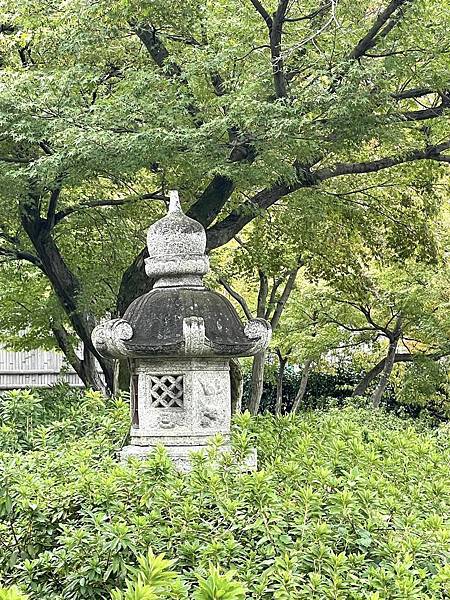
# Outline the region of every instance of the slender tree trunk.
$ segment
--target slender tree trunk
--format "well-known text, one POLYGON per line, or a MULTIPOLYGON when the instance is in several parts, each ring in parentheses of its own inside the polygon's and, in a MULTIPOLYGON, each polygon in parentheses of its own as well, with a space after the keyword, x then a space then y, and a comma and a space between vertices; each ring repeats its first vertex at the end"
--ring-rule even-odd
POLYGON ((288 355, 284 356, 284 358, 278 350, 277 354, 279 361, 279 366, 277 374, 276 398, 275 413, 277 415, 281 415, 282 413, 283 386, 285 370, 288 360, 288 355))
POLYGON ((265 362, 267 353, 265 350, 255 355, 253 359, 251 387, 251 396, 248 408, 249 412, 254 415, 258 414, 260 406, 260 403, 263 391, 264 375, 265 362))
MULTIPOLYGON (((358 396, 362 396, 366 393, 369 386, 372 382, 383 370, 385 366, 386 361, 386 356, 376 364, 376 365, 365 374, 359 382, 352 393, 352 397, 358 396)), ((394 364, 400 362, 413 362, 415 355, 408 353, 396 353, 394 357, 394 364)))
POLYGON ((241 366, 237 359, 230 359, 230 374, 231 396, 231 413, 236 414, 240 413, 242 408, 243 382, 243 376, 241 366))
POLYGON ((291 411, 294 415, 297 413, 300 405, 305 395, 310 372, 312 367, 313 363, 312 359, 307 359, 304 364, 302 374, 300 385, 299 389, 296 395, 291 411))
POLYGON ((398 344, 401 334, 402 321, 401 316, 398 316, 395 329, 390 339, 388 353, 385 360, 385 364, 378 384, 373 393, 371 399, 373 408, 378 408, 380 405, 382 397, 393 369, 398 344))
POLYGON ((106 395, 115 394, 114 383, 114 379, 109 385, 104 383, 98 371, 98 364, 94 355, 90 350, 85 348, 83 354, 83 359, 81 362, 81 370, 79 375, 85 385, 90 388, 100 391, 106 395))
POLYGON ((118 393, 120 391, 130 391, 130 379, 131 375, 130 364, 129 360, 125 359, 123 360, 117 360, 115 367, 115 393, 118 393))
POLYGON ((398 338, 394 338, 390 343, 388 352, 380 379, 377 386, 374 391, 372 395, 371 400, 373 408, 378 408, 380 405, 382 396, 384 392, 388 382, 390 376, 392 372, 395 360, 395 356, 398 343, 398 338))
POLYGON ((380 361, 371 369, 364 375, 355 388, 352 393, 352 397, 363 396, 366 392, 368 388, 371 383, 383 370, 386 362, 386 358, 384 358, 380 361))

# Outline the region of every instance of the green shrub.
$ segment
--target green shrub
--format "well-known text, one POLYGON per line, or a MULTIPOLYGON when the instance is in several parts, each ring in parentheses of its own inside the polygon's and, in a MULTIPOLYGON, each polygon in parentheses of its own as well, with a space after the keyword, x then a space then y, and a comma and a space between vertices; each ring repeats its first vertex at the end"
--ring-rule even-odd
POLYGON ((278 418, 268 415, 252 419, 247 413, 235 420, 234 451, 242 455, 254 443, 259 451, 259 471, 246 474, 234 466, 232 456, 219 457, 213 444, 208 456, 195 455, 191 474, 177 474, 162 447, 146 461, 118 465, 113 453, 122 444, 128 425, 127 406, 123 401, 104 401, 95 394, 77 395, 69 403, 70 420, 63 416, 57 428, 51 414, 51 403, 35 402, 28 415, 34 422, 28 429, 20 412, 5 424, 14 432, 16 418, 20 431, 15 444, 0 451, 0 583, 5 586, 19 585, 32 600, 108 600, 114 590, 117 599, 128 592, 128 586, 149 586, 145 569, 135 571, 139 557, 150 549, 177 562, 173 583, 179 598, 212 598, 218 587, 223 599, 240 598, 245 587, 247 600, 292 599, 325 600, 445 600, 450 595, 450 447, 449 424, 430 430, 426 425, 378 411, 348 406, 278 418))
POLYGON ((415 361, 404 368, 403 376, 399 378, 396 384, 396 397, 399 403, 405 406, 411 406, 416 408, 416 412, 426 410, 429 414, 437 419, 444 420, 450 420, 450 383, 448 363, 434 361, 426 357, 424 357, 415 361))
MULTIPOLYGON (((382 408, 399 416, 427 419, 431 425, 449 421, 450 417, 450 382, 446 365, 425 358, 403 366, 405 374, 397 380, 389 383, 382 399, 382 408)), ((309 377, 306 392, 300 407, 301 411, 312 410, 322 410, 334 407, 340 408, 355 400, 349 397, 364 373, 345 366, 340 365, 332 372, 312 372, 309 377)), ((302 372, 288 365, 283 380, 283 392, 282 413, 290 412, 300 385, 302 372)), ((275 412, 277 390, 275 365, 266 365, 263 392, 260 405, 260 412, 275 412)), ((243 396, 242 403, 244 410, 248 405, 251 393, 251 371, 245 370, 243 374, 243 396)), ((366 392, 365 403, 368 407, 371 405, 370 396, 377 382, 376 379, 366 392)))
MULTIPOLYGON (((169 568, 177 561, 165 560, 163 554, 155 556, 150 549, 146 556, 138 557, 139 568, 133 569, 133 578, 127 582, 126 591, 113 590, 111 594, 111 600, 188 600, 188 591, 181 576, 169 568)), ((207 578, 199 577, 198 587, 193 594, 194 600, 245 600, 245 588, 233 580, 234 572, 223 574, 216 568, 211 565, 209 574, 207 578)), ((23 595, 16 586, 9 588, 0 588, 0 600, 28 600, 28 597, 23 595)))
MULTIPOLYGON (((328 407, 331 402, 336 404, 342 402, 350 395, 360 378, 360 374, 347 368, 338 367, 334 373, 319 372, 313 371, 309 376, 307 389, 302 404, 302 409, 322 409, 328 407)), ((289 365, 285 372, 283 380, 283 403, 282 412, 288 413, 291 409, 301 382, 301 371, 296 370, 289 365)), ((275 412, 276 398, 276 371, 273 365, 266 365, 264 382, 260 408, 260 412, 275 412)), ((251 370, 243 370, 243 407, 246 408, 249 402, 251 393, 251 370)))
MULTIPOLYGON (((174 571, 170 570, 176 561, 165 559, 163 554, 156 556, 150 550, 146 556, 138 557, 139 567, 133 570, 134 578, 128 582, 126 591, 114 590, 112 594, 112 600, 188 600, 188 589, 184 583, 182 577, 174 571)), ((215 567, 211 565, 207 578, 199 577, 198 587, 194 590, 193 595, 194 600, 245 600, 245 588, 239 583, 233 581, 234 571, 223 574, 215 567)))
POLYGON ((6 448, 10 451, 41 450, 55 448, 70 441, 77 441, 87 433, 93 434, 96 430, 106 443, 119 441, 126 435, 128 410, 125 402, 119 401, 109 405, 100 393, 89 391, 84 393, 61 384, 47 390, 43 390, 38 393, 27 390, 18 390, 7 392, 0 396, 0 448, 6 448))
POLYGON ((14 586, 7 589, 5 588, 1 588, 0 586, 0 600, 28 600, 27 596, 23 595, 20 591, 16 586, 14 586))

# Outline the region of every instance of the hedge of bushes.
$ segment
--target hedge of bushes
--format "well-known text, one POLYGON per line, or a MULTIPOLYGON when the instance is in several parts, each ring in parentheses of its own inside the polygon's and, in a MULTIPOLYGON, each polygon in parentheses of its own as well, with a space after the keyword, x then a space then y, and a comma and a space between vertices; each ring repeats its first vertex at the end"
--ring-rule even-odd
MULTIPOLYGON (((327 407, 335 401, 344 401, 351 393, 359 379, 359 374, 349 369, 339 368, 332 372, 312 372, 309 377, 308 384, 301 410, 312 409, 322 409, 327 407)), ((301 377, 301 371, 286 367, 283 383, 283 412, 287 413, 290 411, 300 385, 301 377)), ((260 408, 261 412, 275 412, 276 398, 276 375, 273 367, 269 366, 266 369, 260 408)), ((251 372, 247 370, 243 374, 244 380, 243 407, 246 407, 250 398, 251 388, 251 372)))
POLYGON ((17 600, 23 592, 31 600, 147 600, 160 598, 208 600, 330 599, 341 600, 448 600, 450 592, 450 451, 449 424, 429 430, 424 424, 377 411, 349 406, 277 418, 267 414, 254 420, 244 413, 235 421, 234 450, 238 459, 255 443, 259 454, 259 471, 248 474, 237 469, 230 455, 220 457, 214 444, 208 456, 196 455, 192 472, 186 475, 176 473, 162 448, 147 461, 119 465, 114 454, 124 441, 128 427, 127 405, 120 400, 106 401, 94 393, 81 394, 58 389, 40 396, 22 392, 0 398, 0 581, 2 600, 17 600), (154 580, 156 559, 177 561, 159 569, 162 578, 154 580), (148 563, 135 570, 140 556, 148 563))
MULTIPOLYGON (((302 404, 302 410, 317 409, 321 410, 327 408, 344 406, 363 374, 347 367, 339 366, 334 371, 324 372, 314 371, 310 374, 306 391, 302 404)), ((436 394, 430 388, 428 397, 413 397, 405 394, 397 395, 393 385, 389 383, 382 399, 382 406, 386 411, 391 412, 399 416, 408 416, 416 419, 425 417, 431 422, 438 423, 448 421, 450 416, 450 399, 446 393, 436 394)), ((283 413, 289 413, 300 385, 302 371, 287 367, 285 373, 283 384, 283 413)), ((276 398, 276 376, 274 368, 269 364, 266 372, 260 408, 260 412, 275 412, 276 398)), ((247 406, 250 397, 251 385, 251 374, 248 370, 243 373, 244 381, 243 408, 247 406)), ((427 387, 434 388, 433 384, 427 387)), ((368 394, 372 391, 370 387, 368 394)))

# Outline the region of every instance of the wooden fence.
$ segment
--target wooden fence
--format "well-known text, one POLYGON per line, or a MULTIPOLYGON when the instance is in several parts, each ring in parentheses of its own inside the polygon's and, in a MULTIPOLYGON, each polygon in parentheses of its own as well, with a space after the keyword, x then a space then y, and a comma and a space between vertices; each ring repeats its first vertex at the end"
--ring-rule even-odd
POLYGON ((39 388, 48 387, 58 382, 62 381, 66 382, 73 387, 82 387, 83 384, 73 369, 64 362, 64 356, 59 353, 41 350, 37 350, 26 352, 13 352, 0 348, 0 390, 5 390, 29 388, 39 388))

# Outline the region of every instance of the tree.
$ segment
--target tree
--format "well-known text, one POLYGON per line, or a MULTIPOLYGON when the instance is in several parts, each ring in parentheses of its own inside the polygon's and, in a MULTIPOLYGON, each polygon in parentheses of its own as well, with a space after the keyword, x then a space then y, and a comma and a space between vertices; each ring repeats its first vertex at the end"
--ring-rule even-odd
POLYGON ((276 413, 281 415, 283 406, 283 384, 284 372, 288 362, 301 367, 301 380, 291 410, 292 414, 298 412, 300 408, 306 392, 310 375, 316 367, 329 367, 326 360, 331 356, 337 357, 341 350, 347 351, 354 347, 346 335, 342 331, 337 324, 330 322, 323 308, 323 298, 330 290, 324 281, 311 282, 308 278, 308 272, 304 269, 300 274, 296 288, 275 336, 274 343, 277 347, 277 352, 279 363, 277 378, 277 390, 276 413))
MULTIPOLYGON (((89 336, 101 313, 92 292, 88 265, 80 267, 73 251, 77 228, 85 231, 92 214, 105 221, 101 238, 118 219, 117 212, 144 228, 142 210, 127 212, 134 205, 165 196, 168 187, 180 189, 189 214, 207 226, 209 251, 226 244, 258 215, 277 204, 288 205, 291 198, 300 208, 309 190, 345 195, 370 185, 380 211, 386 208, 379 174, 389 172, 392 185, 406 177, 416 187, 420 186, 408 166, 424 162, 427 182, 433 181, 439 168, 449 162, 450 139, 447 120, 449 78, 446 63, 449 17, 434 0, 387 0, 383 7, 376 0, 296 3, 252 0, 206 3, 193 0, 182 2, 160 0, 147 4, 137 0, 85 2, 77 0, 56 4, 47 0, 1 1, 0 45, 2 86, 0 92, 0 146, 1 256, 38 272, 59 304, 61 316, 52 334, 87 384, 103 388, 96 375, 94 361, 99 361, 109 390, 113 387, 113 365, 97 355, 89 336), (72 335, 84 343, 84 357, 79 364, 73 355, 72 335)), ((131 300, 151 287, 142 267, 147 250, 139 251, 139 234, 134 241, 135 256, 123 270, 120 283, 115 272, 108 283, 116 297, 108 311, 122 313, 131 300)), ((91 254, 90 266, 99 258, 91 254)))
POLYGON ((341 329, 344 335, 367 354, 372 353, 377 359, 376 364, 366 372, 354 390, 353 395, 364 395, 378 377, 378 381, 371 395, 372 404, 375 409, 379 406, 395 364, 420 362, 423 366, 425 359, 436 362, 449 354, 448 319, 445 308, 448 296, 449 267, 445 254, 437 267, 411 260, 399 265, 384 266, 374 261, 356 280, 351 293, 347 281, 345 288, 330 290, 321 300, 323 314, 326 320, 341 329))
MULTIPOLYGON (((246 319, 263 318, 271 323, 272 333, 276 331, 290 296, 294 288, 301 261, 294 246, 295 237, 286 231, 279 219, 265 218, 259 217, 244 238, 237 237, 236 246, 218 256, 213 265, 218 282, 239 306, 246 319), (239 289, 244 281, 244 291, 239 289)), ((268 350, 255 354, 252 364, 251 393, 248 408, 252 414, 258 414, 263 388, 265 364, 268 350)))
MULTIPOLYGON (((449 349, 447 305, 449 284, 448 255, 448 205, 443 197, 447 192, 447 183, 443 179, 434 198, 427 192, 428 201, 441 207, 434 217, 434 224, 423 221, 416 231, 433 226, 426 234, 422 231, 423 242, 415 245, 411 235, 409 221, 399 212, 394 220, 387 214, 368 218, 369 210, 363 220, 357 219, 357 213, 349 212, 341 214, 337 211, 320 222, 310 221, 306 227, 298 227, 295 218, 296 212, 293 205, 288 215, 295 230, 308 230, 310 235, 300 240, 307 267, 302 273, 273 342, 280 359, 279 384, 287 361, 303 366, 303 376, 294 407, 296 411, 305 391, 309 372, 315 363, 325 367, 343 359, 354 364, 355 369, 366 371, 352 395, 364 395, 378 378, 378 383, 372 391, 373 406, 378 406, 397 363, 410 365, 400 373, 412 381, 414 372, 443 372, 435 363, 443 364, 449 349), (340 244, 326 244, 325 240, 335 240, 340 231, 340 244)), ((418 200, 411 189, 408 205, 413 206, 418 200)), ((361 202, 357 195, 352 195, 353 201, 361 202)), ((281 393, 277 402, 281 408, 281 393)))

